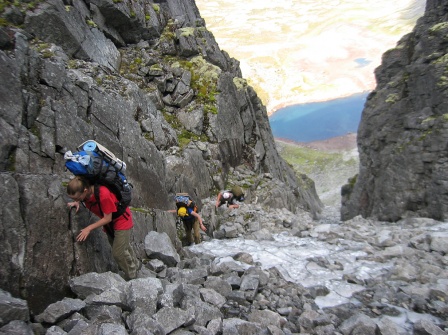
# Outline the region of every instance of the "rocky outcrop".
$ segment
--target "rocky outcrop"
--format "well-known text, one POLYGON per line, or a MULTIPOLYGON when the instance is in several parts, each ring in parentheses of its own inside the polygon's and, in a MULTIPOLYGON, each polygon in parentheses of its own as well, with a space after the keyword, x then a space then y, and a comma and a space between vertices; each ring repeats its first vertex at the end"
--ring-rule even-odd
POLYGON ((394 49, 390 50, 384 54, 382 64, 376 71, 377 87, 368 97, 362 116, 358 132, 358 145, 360 164, 359 174, 343 187, 341 216, 344 221, 360 214, 364 217, 376 217, 381 220, 394 221, 411 216, 417 216, 445 220, 448 215, 448 194, 446 190, 448 181, 448 159, 447 142, 448 138, 447 77, 447 64, 448 3, 440 0, 427 0, 425 15, 419 19, 413 32, 402 38, 394 49))
POLYGON ((229 241, 228 253, 214 239, 212 248, 206 243, 182 249, 177 253, 167 234, 152 231, 145 237, 143 263, 137 279, 126 282, 117 274, 110 271, 85 273, 70 279, 70 295, 48 305, 41 313, 32 316, 27 301, 13 297, 0 289, 0 334, 211 334, 279 334, 361 334, 365 335, 392 334, 421 334, 440 335, 447 334, 448 300, 448 273, 445 256, 448 249, 448 227, 446 223, 421 218, 405 219, 396 224, 369 220, 358 217, 343 223, 336 221, 333 213, 323 213, 323 219, 319 221, 301 218, 286 210, 271 209, 263 210, 261 205, 251 205, 227 212, 225 232, 230 233, 232 228, 242 234, 242 239, 229 241), (252 256, 254 248, 263 249, 266 258, 284 254, 277 266, 267 269, 255 260, 255 256, 262 262, 260 251, 252 256), (245 216, 250 215, 266 229, 255 231, 252 223, 245 227, 237 223, 242 215, 235 215, 235 211, 245 216), (298 276, 305 279, 303 285, 297 282, 297 269, 285 266, 285 257, 303 265, 303 273, 298 276), (300 244, 293 255, 286 252, 292 248, 277 244, 269 244, 280 236, 287 237, 281 241, 286 244, 300 244), (326 244, 315 254, 305 251, 313 249, 314 242, 326 244), (241 245, 238 250, 250 249, 250 253, 238 251, 236 242, 241 245), (271 254, 275 248, 283 249, 280 253, 271 254), (271 231, 280 232, 275 238, 271 231), (274 216, 278 221, 273 228, 274 216))
POLYGON ((75 216, 66 209, 65 184, 71 176, 64 168, 63 154, 88 139, 95 139, 128 164, 127 175, 134 187, 133 212, 135 224, 133 243, 140 256, 144 256, 143 241, 150 230, 168 234, 175 248, 180 248, 173 215, 163 211, 173 208, 172 195, 176 192, 188 192, 198 201, 213 196, 231 180, 239 181, 233 174, 237 168, 245 172, 246 189, 255 195, 260 175, 267 174, 274 181, 273 192, 265 199, 273 199, 272 206, 283 206, 294 212, 306 211, 316 215, 322 207, 311 180, 304 176, 297 180, 292 170, 279 156, 274 143, 265 108, 253 90, 242 77, 238 62, 219 48, 212 34, 208 32, 193 1, 112 1, 50 0, 35 2, 18 2, 2 7, 2 27, 0 31, 0 136, 1 222, 0 287, 15 296, 26 299, 33 313, 39 313, 45 306, 69 293, 68 278, 92 271, 116 271, 107 241, 100 232, 96 232, 84 243, 74 243, 75 233, 93 217, 84 211, 75 216))

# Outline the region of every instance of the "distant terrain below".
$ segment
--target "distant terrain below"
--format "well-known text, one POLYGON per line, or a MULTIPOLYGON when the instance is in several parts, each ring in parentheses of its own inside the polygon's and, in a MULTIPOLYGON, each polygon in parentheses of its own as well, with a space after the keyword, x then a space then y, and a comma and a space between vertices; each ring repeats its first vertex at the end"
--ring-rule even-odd
POLYGON ((278 141, 287 144, 289 144, 304 148, 308 148, 331 153, 343 151, 351 151, 357 148, 357 141, 355 133, 351 133, 345 135, 327 139, 325 140, 311 142, 305 143, 292 141, 279 138, 278 141))
POLYGON ((202 16, 205 20, 207 27, 214 35, 221 48, 240 61, 243 75, 255 89, 267 107, 269 114, 283 106, 300 103, 329 100, 371 90, 375 87, 374 70, 380 63, 382 54, 387 50, 394 47, 401 37, 411 31, 416 21, 424 12, 426 0, 324 0, 320 1, 298 0, 247 0, 243 1, 223 0, 216 1, 195 0, 202 16))
POLYGON ((316 190, 321 200, 325 205, 339 208, 341 200, 340 192, 342 186, 348 182, 348 179, 353 177, 358 173, 359 165, 359 161, 356 140, 356 134, 348 134, 346 135, 332 138, 325 140, 306 143, 301 143, 280 139, 276 139, 277 148, 281 156, 293 167, 297 174, 305 174, 312 179, 315 183, 316 190))

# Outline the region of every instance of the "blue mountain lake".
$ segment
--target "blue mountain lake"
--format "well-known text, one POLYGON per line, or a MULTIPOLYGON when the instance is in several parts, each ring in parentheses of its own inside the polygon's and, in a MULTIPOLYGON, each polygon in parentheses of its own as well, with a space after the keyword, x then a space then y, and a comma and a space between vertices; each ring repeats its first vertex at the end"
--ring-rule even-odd
POLYGON ((369 93, 360 93, 347 97, 321 102, 317 102, 287 106, 278 110, 269 118, 272 131, 275 138, 287 139, 297 142, 310 142, 322 140, 357 132, 357 131, 366 99, 369 93))

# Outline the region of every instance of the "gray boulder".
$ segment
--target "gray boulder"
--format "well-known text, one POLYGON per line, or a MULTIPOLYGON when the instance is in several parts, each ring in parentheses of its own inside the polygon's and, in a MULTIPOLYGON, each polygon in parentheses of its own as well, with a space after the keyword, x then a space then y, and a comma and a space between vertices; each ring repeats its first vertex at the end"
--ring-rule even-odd
POLYGON ((64 299, 58 302, 52 304, 47 307, 44 312, 36 316, 36 321, 43 323, 54 324, 63 319, 66 318, 72 314, 81 310, 86 306, 85 302, 79 299, 64 298, 64 299))
POLYGON ((152 230, 145 238, 145 251, 148 257, 152 258, 156 258, 162 261, 169 266, 174 266, 180 261, 180 257, 174 248, 167 234, 165 233, 158 233, 152 230))
POLYGON ((122 277, 117 274, 109 272, 99 274, 92 272, 71 279, 70 284, 71 290, 75 293, 81 298, 85 299, 92 294, 100 294, 111 289, 113 289, 119 292, 124 290, 126 282, 122 277))
POLYGON ((0 289, 0 327, 14 320, 18 320, 26 322, 29 321, 29 315, 30 311, 29 311, 27 303, 25 300, 19 299, 12 297, 10 293, 7 292, 0 289))

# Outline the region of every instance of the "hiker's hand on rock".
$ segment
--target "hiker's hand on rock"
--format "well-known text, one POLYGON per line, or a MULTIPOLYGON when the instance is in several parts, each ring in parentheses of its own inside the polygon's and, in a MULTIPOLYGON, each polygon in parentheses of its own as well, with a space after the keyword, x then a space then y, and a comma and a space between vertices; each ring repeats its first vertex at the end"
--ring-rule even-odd
POLYGON ((69 202, 67 205, 69 208, 70 209, 74 207, 75 209, 76 207, 76 212, 78 212, 79 208, 79 202, 75 201, 77 202, 69 202))
POLYGON ((202 230, 205 232, 207 229, 202 223, 200 227, 201 229, 202 230))
POLYGON ((77 241, 81 242, 86 240, 86 239, 90 233, 90 231, 91 231, 89 227, 85 227, 87 228, 82 229, 78 235, 77 237, 77 241))

